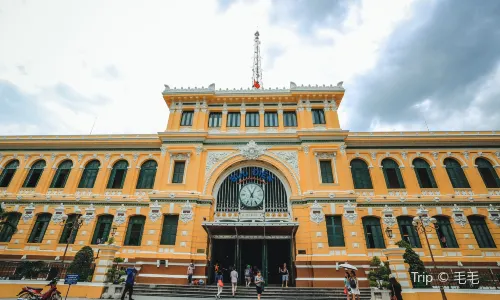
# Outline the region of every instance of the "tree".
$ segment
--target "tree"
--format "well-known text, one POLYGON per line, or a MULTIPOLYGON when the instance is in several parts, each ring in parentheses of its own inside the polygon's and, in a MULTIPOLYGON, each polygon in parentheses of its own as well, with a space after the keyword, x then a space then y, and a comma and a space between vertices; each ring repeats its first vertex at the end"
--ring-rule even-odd
POLYGON ((46 265, 43 261, 22 261, 18 267, 16 268, 14 276, 17 279, 37 279, 39 275, 40 274, 47 273, 48 269, 46 265))
POLYGON ((75 256, 73 261, 68 268, 67 274, 79 274, 79 281, 88 281, 90 275, 91 277, 93 272, 92 266, 94 255, 92 248, 88 246, 85 246, 77 252, 75 256))
POLYGON ((374 256, 369 264, 372 268, 368 275, 369 283, 371 287, 376 287, 380 289, 388 287, 389 281, 389 276, 391 272, 389 268, 389 262, 383 262, 376 256, 374 256))
MULTIPOLYGON (((428 275, 424 264, 417 253, 414 251, 409 243, 403 240, 400 241, 395 244, 402 248, 405 248, 405 252, 403 256, 404 260, 409 266, 410 279, 411 279, 414 288, 420 288, 431 287, 424 282, 426 281, 419 281, 413 282, 414 276, 411 274, 415 272, 419 275, 428 275)), ((419 278, 424 278, 423 276, 419 278)))

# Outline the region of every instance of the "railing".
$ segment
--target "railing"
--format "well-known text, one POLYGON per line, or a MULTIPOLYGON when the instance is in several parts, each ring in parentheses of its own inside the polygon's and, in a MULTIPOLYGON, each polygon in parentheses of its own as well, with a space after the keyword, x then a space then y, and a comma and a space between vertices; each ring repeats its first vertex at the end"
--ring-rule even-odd
MULTIPOLYGON (((56 277, 64 278, 70 263, 53 262, 35 261, 0 261, 0 280, 50 280, 56 277)), ((95 270, 95 265, 91 264, 91 269, 95 270)), ((88 281, 85 279, 81 281, 88 281)))
MULTIPOLYGON (((446 288, 457 289, 500 289, 500 268, 490 268, 458 267, 456 268, 440 268, 436 269, 432 268, 426 268, 427 273, 432 276, 432 280, 430 284, 433 287, 439 287, 440 285, 446 288)), ((413 283, 414 277, 411 273, 410 276, 413 283)))

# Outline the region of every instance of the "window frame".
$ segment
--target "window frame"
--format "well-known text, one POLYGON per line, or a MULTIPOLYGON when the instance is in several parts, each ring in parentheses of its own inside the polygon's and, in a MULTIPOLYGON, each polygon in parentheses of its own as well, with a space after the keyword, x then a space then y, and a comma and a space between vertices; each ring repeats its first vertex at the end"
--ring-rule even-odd
POLYGON ((269 128, 279 127, 279 119, 278 112, 276 111, 266 111, 264 114, 264 127, 271 127, 269 128))
POLYGON ((245 127, 254 128, 260 127, 260 116, 259 112, 250 111, 245 113, 245 127), (252 122, 255 121, 257 122, 252 122))
POLYGON ((326 123, 326 117, 325 112, 323 108, 319 109, 311 109, 313 125, 325 125, 326 123))
POLYGON ((396 218, 399 231, 400 231, 401 240, 404 240, 410 244, 412 248, 422 248, 422 243, 420 239, 419 233, 416 230, 412 224, 412 222, 413 218, 409 216, 405 215, 406 216, 399 216, 396 218), (404 228, 409 229, 407 233, 408 233, 408 240, 404 239, 403 227, 404 225, 404 228))
POLYGON ((218 128, 222 127, 223 112, 211 112, 209 113, 208 124, 208 128, 218 128), (216 115, 219 117, 215 119, 215 122, 212 121, 212 117, 216 115), (214 124, 212 123, 217 123, 216 126, 211 126, 214 124))
POLYGON ((328 247, 345 247, 345 237, 343 225, 342 215, 326 215, 325 218, 326 228, 328 243, 328 247), (336 236, 336 233, 340 233, 342 236, 336 236), (336 224, 335 220, 339 220, 336 224))
POLYGON ((140 169, 139 174, 136 185, 136 189, 153 189, 155 183, 158 166, 158 163, 153 159, 149 159, 142 163, 140 169), (154 161, 154 167, 148 166, 145 165, 148 164, 153 163, 154 161))
POLYGON ((92 189, 95 185, 95 183, 101 167, 101 163, 99 160, 95 159, 88 162, 87 162, 81 176, 78 186, 78 188, 88 188, 92 189), (98 167, 93 168, 95 167, 90 168, 89 165, 93 163, 96 162, 98 167), (92 184, 87 184, 92 181, 92 184), (85 182, 85 186, 83 186, 84 184, 85 182))
POLYGON ((479 248, 497 248, 496 244, 486 221, 485 217, 481 215, 472 215, 467 217, 467 219, 479 248), (480 229, 483 229, 485 236, 480 236, 480 229), (476 227, 480 226, 481 228, 476 227))
POLYGON ((142 240, 144 233, 146 221, 146 217, 142 215, 133 215, 135 216, 130 216, 128 221, 127 226, 126 234, 124 239, 123 246, 132 247, 140 247, 142 244, 142 240), (134 230, 134 225, 141 225, 140 233, 139 234, 138 239, 138 243, 139 244, 135 245, 130 244, 130 240, 132 236, 135 236, 132 231, 134 230))
POLYGON ((386 247, 384 236, 380 219, 374 216, 366 216, 362 218, 362 223, 365 239, 367 249, 385 249, 386 247), (372 242, 373 246, 369 244, 372 242), (367 230, 370 229, 370 232, 367 230))
POLYGON ((406 189, 404 181, 400 168, 399 164, 395 161, 393 159, 385 158, 381 163, 387 189, 406 189), (396 179, 398 183, 398 187, 395 187, 391 186, 393 182, 394 179, 396 179), (395 165, 393 166, 386 166, 387 164, 391 164, 391 163, 395 165), (388 173, 389 170, 393 171, 395 173, 388 173), (396 176, 395 178, 393 177, 396 176))
POLYGON ((460 248, 458 242, 449 218, 450 217, 444 216, 433 216, 435 217, 437 221, 436 225, 438 225, 436 230, 436 234, 438 238, 441 248, 446 249, 451 248, 449 249, 460 248), (446 240, 446 244, 444 244, 441 240, 441 236, 444 236, 446 240))
POLYGON ((78 218, 82 216, 81 214, 69 214, 67 219, 61 232, 61 235, 59 239, 59 244, 74 244, 77 235, 79 230, 79 228, 73 229, 73 234, 71 234, 71 227, 73 226, 73 222, 77 222, 78 218))
POLYGON ((160 240, 159 244, 162 245, 166 245, 175 246, 177 238, 177 234, 179 223, 179 215, 169 214, 168 214, 163 215, 162 231, 160 236, 160 240), (169 223, 166 221, 171 219, 175 219, 175 222, 169 223), (170 234, 168 234, 168 231, 170 231, 170 234), (167 226, 171 226, 169 227, 167 229, 167 226), (174 230, 175 227, 175 232, 174 230))
POLYGON ((477 157, 475 161, 475 165, 477 166, 477 170, 481 177, 484 184, 486 188, 491 189, 500 188, 500 179, 495 169, 489 160, 486 159, 481 157, 477 157))
POLYGON ((32 244, 37 244, 42 243, 48 227, 52 218, 52 214, 48 213, 40 213, 42 214, 38 214, 34 224, 31 230, 30 234, 28 238, 27 243, 32 244), (39 235, 40 240, 39 241, 35 241, 36 236, 35 235, 35 231, 37 230, 39 229, 41 230, 40 237, 39 235), (40 220, 41 217, 46 217, 46 220, 40 220))
MULTIPOLYGON (((172 174, 171 181, 172 184, 183 184, 185 181, 186 170, 187 162, 184 160, 175 160, 173 164, 172 174), (176 174, 176 167, 178 163, 183 163, 184 165, 182 172, 182 180, 183 181, 179 182, 174 181, 176 174)), ((179 175, 178 173, 177 175, 179 175)))
POLYGON ((46 167, 46 163, 44 159, 36 161, 32 164, 23 184, 24 189, 25 188, 36 188, 43 174, 46 167), (33 183, 30 184, 30 183, 35 172, 36 171, 37 173, 36 177, 37 175, 36 181, 33 185, 33 183), (39 167, 37 166, 38 164, 42 165, 43 163, 43 167, 39 167))
POLYGON ((283 121, 284 127, 298 127, 298 122, 297 115, 295 111, 284 111, 283 114, 283 121), (293 125, 290 125, 286 123, 289 121, 292 120, 293 120, 293 125), (293 117, 287 117, 288 114, 288 116, 293 115, 293 117))
POLYGON ((5 167, 0 174, 0 187, 5 188, 9 186, 13 179, 18 169, 20 164, 19 160, 15 159, 13 159, 8 162, 5 167), (11 175, 8 178, 7 175, 11 175))
POLYGON ((333 168, 333 164, 332 159, 319 159, 320 175, 321 180, 321 184, 334 184, 335 182, 335 178, 333 168), (323 165, 327 165, 331 168, 329 170, 330 174, 325 174, 324 175, 323 165), (331 175, 331 180, 332 181, 328 181, 330 178, 328 177, 324 177, 325 175, 327 176, 331 175), (325 181, 326 179, 326 183, 325 181))
POLYGON ((61 189, 65 188, 68 179, 71 173, 73 166, 73 161, 68 159, 63 161, 59 164, 50 184, 50 188, 61 188, 61 189), (67 168, 64 164, 68 164, 67 168))
POLYGON ((350 165, 352 179, 353 181, 354 189, 373 189, 373 183, 371 177, 370 171, 370 167, 368 165, 363 159, 356 158, 351 160, 350 165), (360 166, 353 166, 353 164, 358 164, 356 163, 360 162, 360 166), (361 182, 360 182, 355 178, 359 178, 361 182), (362 177, 366 177, 367 178, 362 178, 362 177), (361 166, 362 163, 363 166, 361 166), (366 172, 366 174, 363 173, 366 172), (370 184, 365 184, 368 183, 370 184))
POLYGON ((180 123, 181 128, 182 127, 187 127, 192 126, 194 117, 194 111, 190 110, 186 110, 188 111, 182 111, 180 123))
POLYGON ((470 185, 469 181, 459 161, 456 160, 448 157, 449 158, 444 159, 443 163, 447 172, 448 176, 448 178, 450 181, 454 189, 459 189, 463 188, 467 189, 471 188, 470 185), (449 164, 446 162, 450 162, 449 164))
POLYGON ((114 216, 110 214, 108 214, 98 215, 96 224, 91 241, 91 245, 99 245, 98 240, 100 239, 104 239, 104 235, 105 236, 105 240, 100 242, 106 242, 109 238, 110 233, 111 233, 113 221, 114 221, 114 216), (104 224, 103 233, 102 237, 99 237, 98 234, 101 228, 100 224, 104 224), (104 219, 106 219, 106 222, 104 222, 104 219), (109 222, 108 224, 108 220, 110 220, 109 222), (109 223, 109 226, 105 226, 108 225, 109 223))
POLYGON ((415 158, 412 162, 412 164, 418 184, 421 189, 438 188, 433 172, 431 167, 427 161, 421 158, 415 158), (427 182, 429 186, 424 186, 424 182, 427 182), (424 178, 420 175, 424 175, 427 177, 425 178, 424 178), (425 174, 420 174, 420 173, 424 173, 425 174))
POLYGON ((241 113, 239 112, 228 112, 227 114, 226 127, 231 128, 237 128, 241 127, 241 113), (232 123, 229 123, 233 121, 231 116, 238 116, 237 121, 237 125, 232 125, 232 123))
POLYGON ((8 224, 3 224, 2 228, 0 232, 0 242, 8 243, 11 241, 12 237, 16 232, 15 229, 18 225, 21 218, 22 214, 18 212, 6 212, 2 221, 12 224, 11 225, 15 227, 13 227, 6 225, 8 224))
POLYGON ((129 167, 129 164, 127 160, 122 159, 120 160, 119 160, 114 163, 109 176, 107 186, 106 184, 106 189, 123 189, 129 167), (118 185, 115 184, 117 179, 116 178, 117 172, 119 171, 123 171, 123 174, 121 179, 121 183, 118 185), (121 163, 125 163, 126 165, 127 166, 123 167, 118 168, 117 165, 121 163))

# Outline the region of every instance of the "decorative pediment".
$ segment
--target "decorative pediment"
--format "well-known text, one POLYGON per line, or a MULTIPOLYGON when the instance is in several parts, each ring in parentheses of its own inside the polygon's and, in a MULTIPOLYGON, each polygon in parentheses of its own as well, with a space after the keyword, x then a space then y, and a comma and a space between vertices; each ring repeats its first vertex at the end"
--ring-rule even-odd
POLYGON ((310 220, 315 223, 318 224, 324 221, 325 219, 325 217, 322 206, 315 200, 313 204, 311 205, 310 210, 310 220))
POLYGON ((153 223, 160 219, 162 214, 161 211, 161 204, 160 206, 157 199, 153 204, 150 205, 150 209, 149 216, 150 219, 153 223))
POLYGON ((488 217, 495 225, 500 226, 500 211, 497 207, 496 209, 492 204, 490 204, 488 210, 489 215, 488 217))
POLYGON ((189 202, 189 200, 187 200, 185 204, 182 207, 181 212, 179 218, 183 223, 187 223, 191 221, 193 218, 193 210, 192 206, 189 202))
POLYGON ((36 209, 33 203, 30 203, 29 206, 25 207, 25 210, 23 216, 22 214, 22 218, 24 222, 25 223, 32 219, 33 218, 35 209, 36 209))
POLYGON ((242 156, 249 160, 255 160, 265 153, 264 152, 269 148, 263 146, 259 146, 255 141, 251 140, 247 145, 238 147, 237 148, 242 156))
POLYGON ((65 209, 63 203, 61 203, 60 206, 56 207, 55 210, 55 211, 52 217, 52 221, 56 224, 62 222, 63 218, 65 215, 65 209))
POLYGON ((417 215, 419 215, 420 216, 422 220, 422 224, 427 227, 428 226, 431 224, 431 219, 429 215, 429 211, 421 204, 417 210, 417 215))
POLYGON ((394 226, 397 222, 396 218, 393 213, 393 209, 391 208, 387 205, 386 204, 382 212, 382 218, 383 222, 386 226, 390 227, 394 226))
POLYGON ((466 218, 462 209, 455 204, 454 205, 452 211, 452 217, 455 223, 458 224, 463 227, 465 226, 467 222, 467 218, 466 218))
POLYGON ((126 208, 123 203, 116 211, 116 213, 114 217, 114 223, 116 223, 118 225, 124 224, 126 220, 126 216, 127 208, 126 208))
POLYGON ((89 204, 91 205, 85 209, 85 214, 82 218, 84 219, 85 224, 89 224, 94 218, 95 220, 95 208, 93 204, 89 204))
POLYGON ((356 211, 356 205, 352 203, 348 200, 346 204, 344 204, 344 217, 352 224, 354 224, 356 220, 358 215, 356 211))

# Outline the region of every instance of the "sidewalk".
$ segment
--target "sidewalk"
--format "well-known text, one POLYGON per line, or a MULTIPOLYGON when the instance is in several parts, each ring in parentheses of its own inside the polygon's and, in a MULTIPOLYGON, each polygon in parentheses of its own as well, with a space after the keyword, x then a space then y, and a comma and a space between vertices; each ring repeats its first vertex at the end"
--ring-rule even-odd
MULTIPOLYGON (((146 296, 142 296, 138 295, 133 297, 134 300, 158 300, 156 299, 165 300, 202 300, 213 299, 211 298, 201 298, 171 297, 166 297, 146 296)), ((230 297, 223 297, 222 299, 244 300, 249 300, 247 299, 240 298, 234 297, 236 298, 230 297)), ((88 298, 67 298, 67 300, 85 300, 88 298)), ((17 298, 0 298, 0 299, 5 300, 17 300, 17 298)), ((127 294, 127 297, 125 297, 125 300, 129 299, 127 294)), ((64 300, 64 296, 62 299, 64 300)), ((257 297, 254 298, 257 299, 257 297)))

